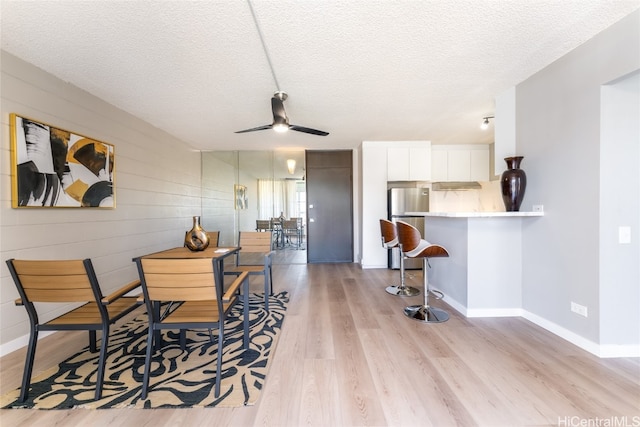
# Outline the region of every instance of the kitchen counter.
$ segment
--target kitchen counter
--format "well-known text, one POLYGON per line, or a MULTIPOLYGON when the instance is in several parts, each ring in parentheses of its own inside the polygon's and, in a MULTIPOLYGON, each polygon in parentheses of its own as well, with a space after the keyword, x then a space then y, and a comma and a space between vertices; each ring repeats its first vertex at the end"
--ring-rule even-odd
POLYGON ((408 215, 424 216, 425 225, 425 240, 445 247, 450 254, 450 258, 433 258, 429 261, 432 267, 429 273, 429 277, 432 287, 443 292, 445 296, 444 301, 467 317, 484 317, 517 316, 522 314, 522 229, 545 215, 541 212, 404 212, 408 215))
POLYGON ((429 217, 465 218, 482 218, 511 217, 535 217, 544 216, 544 212, 405 212, 405 215, 411 215, 429 217))

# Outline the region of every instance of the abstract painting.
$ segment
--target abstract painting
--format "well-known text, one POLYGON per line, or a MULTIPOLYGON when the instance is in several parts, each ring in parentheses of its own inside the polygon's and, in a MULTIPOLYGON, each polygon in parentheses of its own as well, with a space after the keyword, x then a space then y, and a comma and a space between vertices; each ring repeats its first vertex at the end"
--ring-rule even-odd
POLYGON ((24 117, 11 113, 12 185, 12 207, 80 207, 115 208, 114 175, 114 146, 24 117))
POLYGON ((247 209, 248 205, 246 190, 246 186, 237 184, 234 185, 235 201, 235 209, 247 209))

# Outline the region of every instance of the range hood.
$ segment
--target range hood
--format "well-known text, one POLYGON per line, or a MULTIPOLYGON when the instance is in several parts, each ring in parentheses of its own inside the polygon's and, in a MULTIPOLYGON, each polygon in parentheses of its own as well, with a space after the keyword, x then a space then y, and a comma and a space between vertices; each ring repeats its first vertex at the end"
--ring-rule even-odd
POLYGON ((452 181, 448 182, 432 182, 432 191, 451 191, 468 190, 472 190, 481 189, 482 187, 480 183, 476 181, 452 181))

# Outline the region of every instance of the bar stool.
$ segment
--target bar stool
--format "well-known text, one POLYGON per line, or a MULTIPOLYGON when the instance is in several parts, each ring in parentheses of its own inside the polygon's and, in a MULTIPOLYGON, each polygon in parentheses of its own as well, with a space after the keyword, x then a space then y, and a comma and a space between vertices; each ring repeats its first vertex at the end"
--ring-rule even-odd
POLYGON ((430 243, 422 238, 419 230, 407 223, 402 221, 397 221, 396 225, 398 236, 398 240, 405 255, 410 258, 423 258, 423 287, 424 301, 422 305, 414 305, 405 307, 404 314, 412 319, 426 323, 438 323, 447 321, 449 317, 448 313, 440 309, 428 305, 429 293, 433 293, 436 299, 442 299, 443 295, 441 292, 429 289, 428 272, 429 262, 429 258, 438 257, 449 257, 448 251, 443 247, 439 245, 430 243))
POLYGON ((400 285, 391 285, 386 288, 386 292, 393 295, 400 296, 414 296, 420 294, 420 290, 416 288, 405 285, 404 255, 398 241, 396 226, 393 222, 385 219, 380 219, 380 227, 383 247, 390 250, 396 247, 400 248, 400 285))

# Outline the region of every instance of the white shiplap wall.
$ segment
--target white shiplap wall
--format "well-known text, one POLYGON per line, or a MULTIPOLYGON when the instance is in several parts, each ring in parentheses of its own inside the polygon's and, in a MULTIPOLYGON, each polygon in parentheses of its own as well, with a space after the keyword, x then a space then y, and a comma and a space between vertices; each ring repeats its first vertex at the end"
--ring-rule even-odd
MULTIPOLYGON (((182 244, 185 231, 191 228, 193 215, 201 215, 201 172, 200 153, 191 149, 186 143, 7 53, 1 52, 1 100, 0 219, 0 356, 24 345, 29 330, 26 312, 23 307, 15 307, 13 301, 18 295, 5 263, 8 258, 41 259, 66 258, 92 258, 104 294, 138 277, 132 257, 182 244), (115 145, 116 209, 11 209, 10 133, 9 113, 16 113, 67 130, 115 145)), ((41 320, 47 320, 70 308, 58 305, 47 312, 41 320)))

